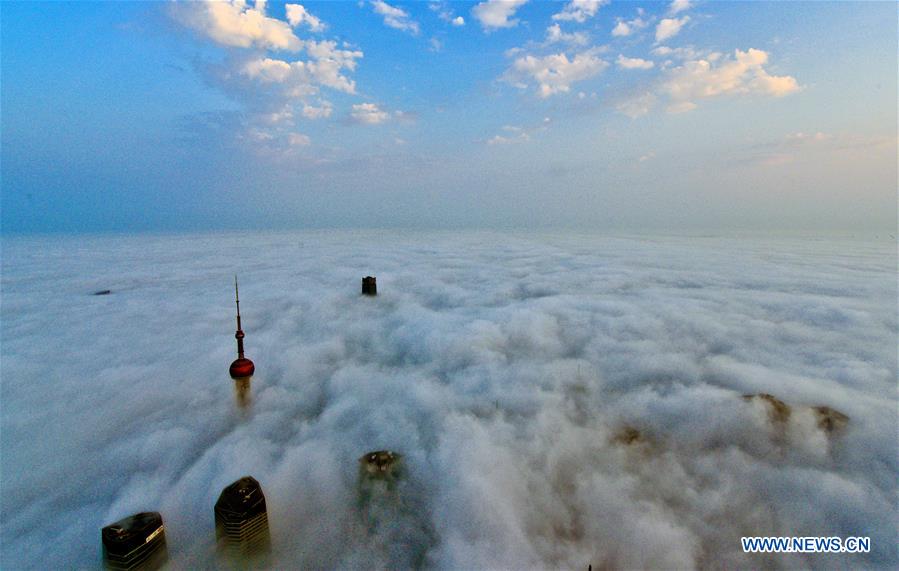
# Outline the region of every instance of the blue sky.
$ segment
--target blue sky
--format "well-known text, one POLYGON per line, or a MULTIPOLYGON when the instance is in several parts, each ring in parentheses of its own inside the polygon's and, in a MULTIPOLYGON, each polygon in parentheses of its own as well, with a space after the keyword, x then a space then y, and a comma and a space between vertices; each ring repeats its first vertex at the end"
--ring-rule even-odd
POLYGON ((887 231, 896 225, 897 8, 895 3, 533 2, 340 2, 276 3, 2 3, 2 231, 6 233, 333 227, 558 228, 633 230, 887 231))

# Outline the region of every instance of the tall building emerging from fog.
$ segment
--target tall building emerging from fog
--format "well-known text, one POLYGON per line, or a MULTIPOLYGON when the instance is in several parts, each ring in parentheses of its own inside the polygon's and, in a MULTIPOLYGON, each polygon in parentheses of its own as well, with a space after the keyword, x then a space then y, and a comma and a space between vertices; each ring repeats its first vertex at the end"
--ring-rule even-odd
POLYGON ((237 279, 235 275, 235 294, 237 310, 237 329, 235 335, 237 343, 238 358, 231 363, 229 370, 230 376, 235 379, 251 377, 255 371, 254 363, 249 359, 244 357, 244 349, 243 340, 245 335, 241 327, 241 320, 239 306, 239 296, 237 279))
POLYGON ((401 454, 386 450, 368 452, 359 459, 358 495, 357 500, 360 513, 363 523, 370 532, 374 532, 385 523, 396 520, 401 506, 401 499, 397 492, 398 485, 404 476, 404 469, 401 454))
POLYGON ((258 481, 248 475, 225 487, 215 505, 216 538, 225 554, 231 556, 250 557, 267 553, 270 547, 270 538, 265 497, 258 481))
POLYGON ((101 532, 105 565, 107 569, 147 571, 161 567, 168 558, 165 531, 161 515, 156 512, 142 512, 123 519, 103 528, 101 532))

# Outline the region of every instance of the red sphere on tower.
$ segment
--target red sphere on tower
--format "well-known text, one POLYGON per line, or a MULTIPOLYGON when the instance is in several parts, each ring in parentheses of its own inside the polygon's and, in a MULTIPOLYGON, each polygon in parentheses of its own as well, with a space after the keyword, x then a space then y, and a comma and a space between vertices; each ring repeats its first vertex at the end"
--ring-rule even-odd
POLYGON ((237 343, 238 358, 231 363, 229 371, 231 377, 237 379, 253 376, 255 369, 254 363, 249 359, 244 357, 244 351, 243 340, 245 335, 241 328, 241 320, 239 310, 239 299, 237 279, 235 275, 235 292, 237 308, 237 329, 235 336, 237 343))
POLYGON ((235 359, 230 366, 229 371, 231 377, 236 379, 249 377, 253 375, 255 370, 254 364, 250 359, 244 358, 235 359))

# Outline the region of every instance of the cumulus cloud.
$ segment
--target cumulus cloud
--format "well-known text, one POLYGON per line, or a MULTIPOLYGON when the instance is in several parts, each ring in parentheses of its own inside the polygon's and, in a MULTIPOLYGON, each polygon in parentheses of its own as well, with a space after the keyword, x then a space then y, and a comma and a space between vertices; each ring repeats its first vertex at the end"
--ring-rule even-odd
POLYGON ((311 139, 307 135, 299 133, 290 133, 288 137, 288 141, 291 146, 306 146, 311 143, 311 139))
MULTIPOLYGON (((271 58, 263 58, 261 59, 253 60, 246 63, 243 69, 243 73, 252 78, 257 78, 263 81, 270 82, 283 82, 290 76, 292 67, 291 64, 285 61, 271 58)), ((305 68, 305 62, 299 61, 297 66, 300 70, 305 68)))
POLYGON ((663 75, 650 86, 635 93, 619 102, 616 107, 620 112, 633 118, 648 113, 660 98, 667 101, 666 110, 671 113, 684 113, 696 109, 700 100, 721 97, 735 97, 752 95, 781 97, 797 92, 800 88, 796 79, 790 75, 778 76, 771 75, 765 67, 768 62, 768 53, 751 47, 746 51, 736 50, 731 57, 714 51, 702 55, 691 47, 673 48, 661 46, 651 51, 655 56, 668 56, 685 60, 676 66, 671 59, 662 63, 663 75))
POLYGON ((661 89, 671 99, 671 111, 685 111, 694 108, 696 100, 728 95, 741 95, 754 94, 781 97, 798 91, 799 87, 798 82, 791 76, 772 76, 764 67, 768 60, 768 52, 752 48, 746 51, 736 50, 733 56, 717 58, 717 63, 706 59, 692 60, 670 70, 667 79, 661 84, 661 89))
POLYGON ((676 14, 680 12, 684 11, 692 7, 692 3, 691 0, 673 0, 669 6, 669 14, 676 14))
POLYGON ((220 44, 227 46, 247 48, 252 47, 277 50, 297 51, 301 49, 302 43, 286 22, 265 15, 265 2, 257 2, 252 8, 243 0, 220 1, 216 0, 201 0, 196 2, 181 3, 172 5, 172 13, 178 21, 220 44))
POLYGON ((612 30, 612 35, 618 37, 631 35, 632 29, 630 25, 626 22, 620 19, 612 30))
POLYGON ((305 118, 312 119, 318 119, 330 117, 332 113, 333 107, 331 103, 323 100, 319 106, 305 104, 302 110, 302 114, 305 118))
POLYGON ((571 59, 564 53, 553 54, 540 57, 528 55, 517 58, 506 73, 506 78, 520 87, 525 87, 531 83, 537 83, 538 95, 542 98, 546 98, 552 95, 570 91, 571 84, 588 79, 597 75, 607 68, 609 64, 598 56, 599 51, 596 47, 575 54, 571 59))
POLYGON ((248 49, 242 52, 233 50, 220 62, 210 62, 199 66, 207 80, 245 104, 236 121, 228 119, 237 128, 233 135, 235 140, 265 141, 281 144, 282 148, 297 146, 304 139, 291 131, 297 120, 326 118, 332 114, 332 104, 321 98, 321 90, 328 89, 350 94, 355 93, 356 85, 351 75, 363 53, 344 41, 340 45, 334 40, 318 41, 296 37, 293 28, 303 27, 313 32, 324 31, 325 24, 300 4, 285 4, 286 22, 267 16, 265 2, 257 1, 252 7, 243 1, 207 2, 180 3, 172 6, 173 17, 182 24, 197 29, 219 44, 248 49), (307 59, 287 58, 272 51, 306 51, 307 59))
POLYGON ((690 20, 689 16, 684 16, 680 18, 667 18, 660 20, 656 27, 655 38, 657 43, 663 42, 677 35, 685 24, 690 20))
POLYGON ((413 35, 418 35, 420 31, 419 24, 411 18, 405 10, 388 4, 382 0, 372 0, 371 4, 374 11, 383 17, 384 24, 392 28, 411 33, 413 35))
POLYGON ((429 2, 429 8, 434 12, 435 12, 440 19, 457 27, 466 25, 463 16, 456 16, 452 10, 448 6, 445 2, 429 2))
POLYGON ((547 28, 545 44, 547 45, 555 43, 565 43, 576 46, 583 46, 588 44, 590 39, 587 33, 583 32, 575 32, 567 33, 562 31, 559 24, 553 24, 547 28))
POLYGON ((553 15, 551 19, 559 21, 573 21, 582 23, 596 15, 600 7, 609 3, 609 0, 570 0, 565 6, 562 11, 553 15))
POLYGON ((478 4, 472 8, 472 14, 480 23, 485 30, 513 27, 517 25, 519 21, 518 19, 511 19, 517 10, 529 0, 488 0, 478 4))
POLYGON ((613 37, 621 37, 628 36, 637 31, 646 27, 649 24, 639 16, 630 20, 619 19, 611 32, 613 37))
POLYGON ((0 369, 2 376, 2 568, 96 568, 100 527, 138 510, 159 510, 165 519, 173 569, 215 568, 213 506, 223 486, 248 473, 260 481, 268 501, 274 568, 410 568, 409 551, 419 553, 424 566, 442 569, 753 568, 895 568, 897 389, 895 244, 832 240, 695 238, 523 237, 478 233, 306 232, 191 236, 3 237, 0 369), (409 473, 389 533, 368 533, 359 520, 356 459, 366 451, 386 448, 403 453, 409 473), (870 536, 872 552, 863 554, 744 554, 738 541, 742 535, 870 536), (233 272, 239 271, 247 354, 257 366, 246 408, 239 408, 227 368, 234 355, 233 272), (829 436, 817 426, 810 406, 835 407, 851 419, 842 435, 829 436), (794 410, 789 419, 773 421, 765 401, 741 396, 771 392, 794 410), (361 299, 359 278, 377 274, 380 296, 361 299), (107 297, 86 295, 99 289, 112 289, 107 297))
POLYGON ((616 62, 619 67, 623 69, 650 69, 654 67, 654 62, 638 58, 632 58, 626 57, 621 54, 620 53, 616 61, 616 62))
POLYGON ((320 19, 308 12, 304 6, 297 4, 285 4, 285 10, 287 19, 291 26, 296 27, 302 24, 306 26, 313 32, 319 32, 324 30, 326 26, 322 23, 320 19))
POLYGON ((344 73, 355 70, 356 60, 364 56, 362 51, 339 49, 334 41, 307 41, 303 44, 310 57, 308 61, 298 60, 290 62, 274 58, 267 57, 246 61, 239 72, 248 78, 265 83, 283 84, 285 96, 292 98, 302 98, 319 92, 321 86, 347 93, 355 93, 355 82, 344 73))
POLYGON ((370 125, 374 125, 383 123, 390 119, 390 113, 381 109, 376 103, 362 103, 352 105, 351 117, 357 122, 370 125))
POLYGON ((285 105, 274 111, 262 114, 261 120, 270 125, 287 124, 291 124, 294 117, 294 111, 292 107, 288 105, 285 105))

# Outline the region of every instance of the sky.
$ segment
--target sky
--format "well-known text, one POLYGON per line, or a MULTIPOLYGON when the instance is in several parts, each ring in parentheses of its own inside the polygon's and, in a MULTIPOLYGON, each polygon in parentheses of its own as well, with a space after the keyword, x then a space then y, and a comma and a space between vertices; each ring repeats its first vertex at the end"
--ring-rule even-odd
POLYGON ((895 230, 897 187, 897 4, 890 2, 606 2, 606 1, 375 2, 72 2, 3 2, 2 7, 2 129, 0 219, 2 233, 398 227, 527 229, 851 232, 884 233, 895 230))

